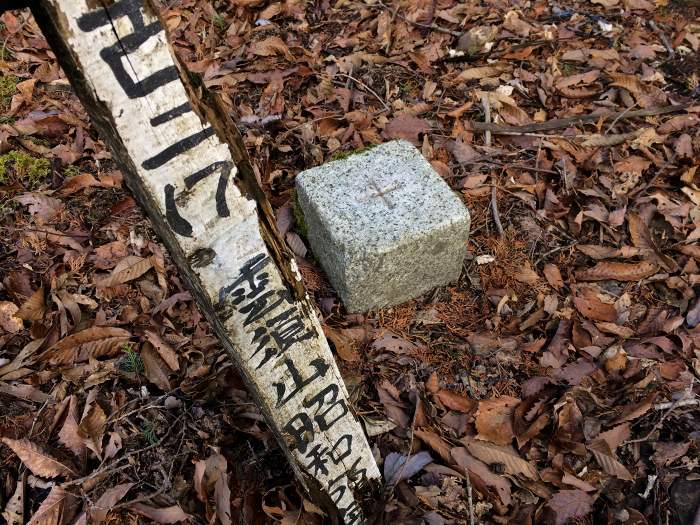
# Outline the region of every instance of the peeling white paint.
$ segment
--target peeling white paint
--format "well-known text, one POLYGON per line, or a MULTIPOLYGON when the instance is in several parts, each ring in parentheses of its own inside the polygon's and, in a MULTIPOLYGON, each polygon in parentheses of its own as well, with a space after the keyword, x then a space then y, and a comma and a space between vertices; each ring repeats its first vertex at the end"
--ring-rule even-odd
MULTIPOLYGON (((113 24, 95 22, 91 28, 82 30, 78 21, 85 15, 103 11, 88 9, 85 0, 48 0, 66 15, 68 43, 78 60, 88 82, 98 98, 106 103, 111 110, 118 133, 137 167, 138 174, 163 215, 170 218, 174 209, 191 228, 191 234, 175 236, 182 250, 188 257, 205 249, 216 254, 208 265, 194 269, 212 306, 217 310, 246 375, 256 388, 269 422, 291 447, 294 470, 316 479, 341 509, 346 509, 345 523, 361 522, 351 489, 357 485, 347 475, 349 471, 364 471, 367 479, 378 479, 380 475, 363 431, 348 405, 347 392, 316 316, 304 312, 296 302, 283 301, 248 326, 244 326, 251 305, 274 306, 274 299, 286 297, 286 288, 277 267, 271 262, 227 293, 220 292, 239 278, 245 265, 257 257, 269 257, 269 252, 261 236, 255 202, 242 195, 234 183, 235 166, 231 170, 224 200, 229 216, 223 216, 216 205, 223 165, 187 189, 186 178, 216 162, 233 163, 228 149, 214 134, 158 165, 153 159, 179 141, 208 129, 190 110, 156 126, 151 121, 188 102, 184 87, 177 77, 141 96, 129 96, 103 55, 105 48, 134 40, 134 34, 158 22, 144 11, 124 13, 124 6, 135 2, 121 0, 109 6, 113 24), (298 318, 304 329, 294 331, 298 340, 260 366, 266 349, 280 349, 273 338, 260 352, 258 343, 291 318, 298 318), (287 431, 291 422, 300 424, 307 419, 312 421, 311 431, 304 434, 310 441, 303 446, 287 431), (307 384, 286 402, 279 403, 316 371, 323 370, 322 376, 307 384), (333 420, 337 415, 339 419, 326 431, 318 425, 333 420), (174 197, 175 207, 165 199, 169 190, 174 197), (266 281, 263 290, 254 290, 262 281, 266 281), (313 465, 314 454, 321 460, 313 465)), ((131 82, 145 86, 150 76, 174 65, 165 35, 161 29, 115 61, 128 73, 123 83, 131 82)), ((297 266, 293 264, 294 277, 300 280, 297 266)), ((184 226, 173 231, 190 231, 184 226)))

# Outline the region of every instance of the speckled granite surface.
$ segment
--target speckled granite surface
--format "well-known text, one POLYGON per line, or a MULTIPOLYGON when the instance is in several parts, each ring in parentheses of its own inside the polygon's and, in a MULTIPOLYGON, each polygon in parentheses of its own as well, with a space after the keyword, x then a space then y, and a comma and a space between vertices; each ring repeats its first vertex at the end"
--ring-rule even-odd
POLYGON ((307 224, 308 236, 314 256, 318 259, 350 312, 359 312, 404 302, 433 288, 456 280, 461 272, 469 233, 470 217, 467 208, 413 145, 405 141, 393 141, 300 173, 296 180, 299 201, 307 224))

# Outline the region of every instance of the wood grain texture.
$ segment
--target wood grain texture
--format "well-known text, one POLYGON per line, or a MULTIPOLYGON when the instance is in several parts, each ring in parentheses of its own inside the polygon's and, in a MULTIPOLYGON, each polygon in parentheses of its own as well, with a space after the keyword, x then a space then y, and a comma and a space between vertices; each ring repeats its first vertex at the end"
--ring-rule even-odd
POLYGON ((364 520, 360 502, 375 488, 380 475, 365 435, 349 404, 347 391, 293 260, 276 231, 270 206, 256 181, 241 139, 219 100, 186 75, 176 63, 159 19, 138 0, 121 0, 102 4, 94 0, 45 0, 32 6, 33 13, 98 131, 111 150, 136 198, 147 212, 155 228, 185 278, 199 306, 240 371, 302 484, 335 522, 359 523, 364 520))

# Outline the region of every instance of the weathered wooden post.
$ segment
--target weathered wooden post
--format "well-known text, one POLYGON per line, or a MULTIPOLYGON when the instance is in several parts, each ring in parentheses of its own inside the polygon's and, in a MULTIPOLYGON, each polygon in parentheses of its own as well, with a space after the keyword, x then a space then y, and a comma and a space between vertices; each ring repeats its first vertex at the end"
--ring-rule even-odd
POLYGON ((152 7, 137 0, 37 0, 30 3, 32 11, 98 131, 109 146, 136 198, 149 214, 155 228, 184 275, 200 307, 241 372, 298 477, 313 499, 328 511, 335 522, 358 523, 364 520, 359 502, 380 475, 365 435, 348 403, 347 392, 294 263, 276 232, 270 207, 254 177, 239 135, 217 98, 196 87, 175 60, 163 28, 152 7))

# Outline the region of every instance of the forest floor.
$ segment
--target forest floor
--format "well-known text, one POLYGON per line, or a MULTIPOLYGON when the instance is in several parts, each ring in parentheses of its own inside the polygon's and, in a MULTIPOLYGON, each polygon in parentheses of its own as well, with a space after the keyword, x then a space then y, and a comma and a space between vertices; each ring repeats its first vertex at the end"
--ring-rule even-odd
MULTIPOLYGON (((396 524, 535 523, 697 524, 700 519, 700 244, 700 9, 697 3, 668 0, 519 1, 381 0, 173 0, 161 10, 181 60, 227 102, 245 140, 257 174, 277 214, 279 228, 295 254, 379 463, 387 472, 402 454, 411 458, 373 520, 396 524), (460 281, 402 305, 361 315, 347 315, 307 245, 293 208, 294 177, 299 171, 394 137, 412 141, 465 202, 473 215, 468 257, 460 281), (493 122, 519 127, 508 134, 480 130, 487 108, 493 122), (552 120, 617 112, 614 118, 552 120)), ((91 523, 322 523, 321 511, 305 499, 263 419, 127 187, 27 10, 0 16, 0 437, 0 522, 63 524, 85 512, 91 523)))

